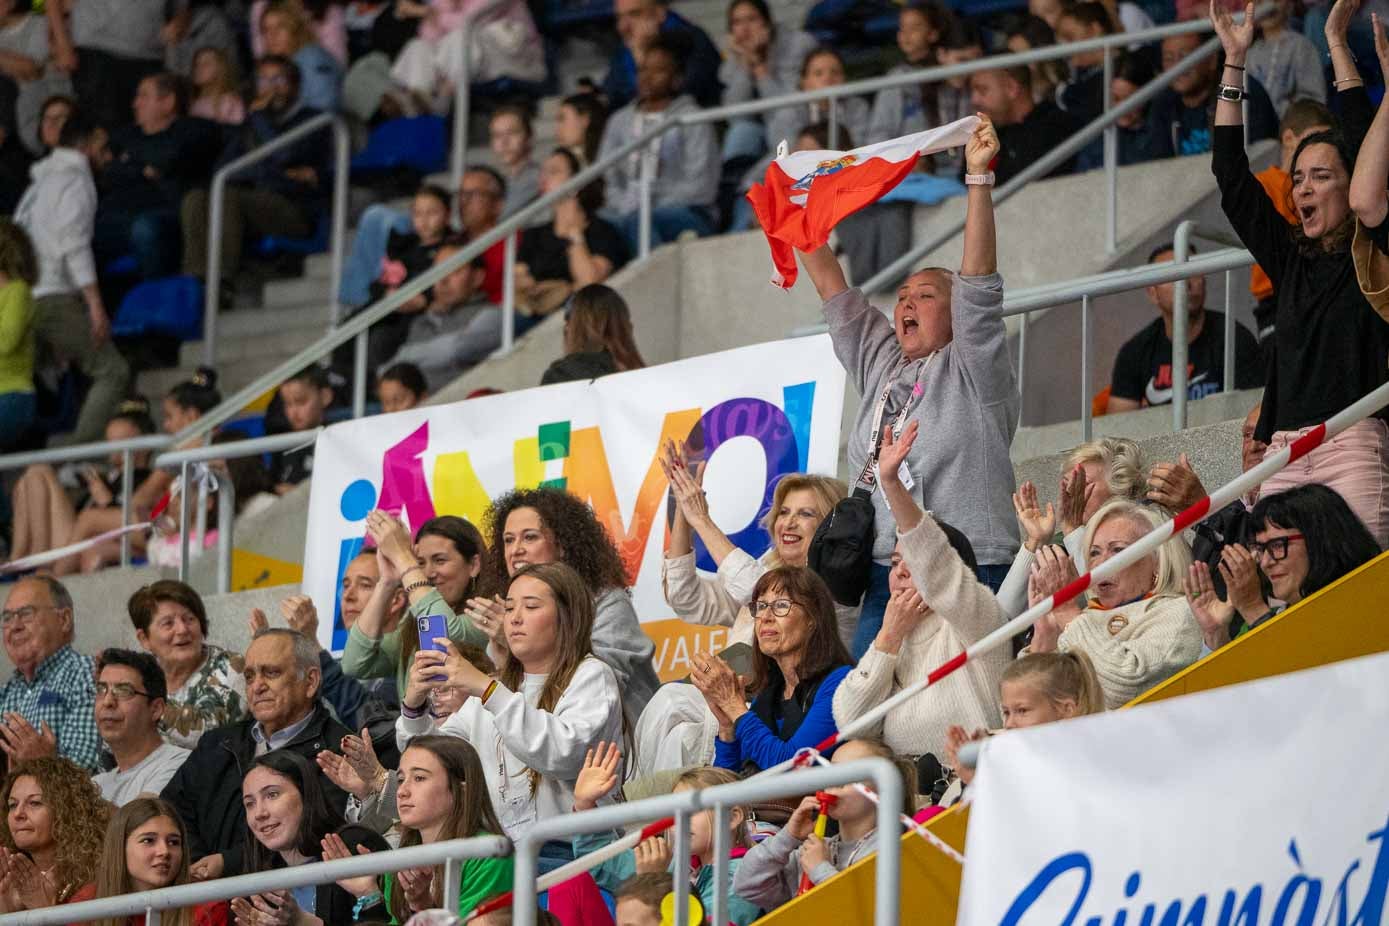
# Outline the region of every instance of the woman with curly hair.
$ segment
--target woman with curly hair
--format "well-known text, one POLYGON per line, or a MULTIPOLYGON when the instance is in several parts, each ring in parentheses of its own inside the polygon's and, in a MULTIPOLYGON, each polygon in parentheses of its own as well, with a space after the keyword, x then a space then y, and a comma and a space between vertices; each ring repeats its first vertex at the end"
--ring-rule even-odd
MULTIPOLYGON (((190 883, 186 829, 174 807, 163 799, 140 797, 124 805, 114 813, 106 832, 101 864, 96 883, 96 897, 107 898, 190 883)), ((215 901, 187 908, 162 911, 159 922, 164 926, 225 926, 230 918, 226 901, 215 901)), ((145 916, 141 915, 98 920, 94 926, 144 926, 145 916)))
POLYGON ((95 894, 95 879, 100 862, 105 831, 111 808, 85 770, 66 758, 38 758, 17 763, 0 786, 6 813, 0 828, 0 913, 10 913, 91 899, 95 894))

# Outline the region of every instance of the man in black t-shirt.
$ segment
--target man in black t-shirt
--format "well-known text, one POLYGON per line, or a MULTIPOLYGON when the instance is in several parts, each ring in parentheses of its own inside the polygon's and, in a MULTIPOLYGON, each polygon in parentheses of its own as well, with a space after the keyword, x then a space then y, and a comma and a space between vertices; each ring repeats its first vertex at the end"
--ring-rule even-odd
MULTIPOLYGON (((1000 151, 993 167, 996 184, 1001 185, 1066 141, 1082 127, 1076 119, 1048 100, 1034 104, 1031 71, 1027 66, 977 72, 970 77, 970 97, 972 106, 990 117, 996 127, 1000 142, 1000 151)), ((1073 156, 1048 173, 1048 177, 1068 174, 1074 171, 1075 160, 1073 156)))
MULTIPOLYGON (((1172 355, 1173 296, 1174 283, 1149 287, 1147 293, 1161 316, 1121 347, 1115 362, 1107 411, 1118 412, 1171 403, 1173 394, 1172 355)), ((1198 399, 1223 390, 1224 374, 1224 313, 1204 310, 1205 284, 1203 276, 1188 279, 1188 399, 1198 399)), ((1235 323, 1235 389, 1257 388, 1263 384, 1259 347, 1255 338, 1244 326, 1235 323)), ((1171 244, 1159 246, 1150 256, 1149 263, 1169 262, 1174 257, 1171 244)))

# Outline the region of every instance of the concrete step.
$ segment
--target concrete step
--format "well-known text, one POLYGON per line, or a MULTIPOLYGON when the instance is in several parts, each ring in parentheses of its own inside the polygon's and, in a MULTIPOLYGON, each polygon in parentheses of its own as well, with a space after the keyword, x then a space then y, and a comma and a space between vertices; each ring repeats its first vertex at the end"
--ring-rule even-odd
POLYGON ((220 337, 256 336, 267 332, 303 329, 324 330, 331 320, 330 309, 322 298, 297 302, 286 302, 271 308, 249 308, 220 313, 218 317, 218 332, 220 337))
MULTIPOLYGON (((261 357, 288 358, 321 337, 327 330, 327 322, 320 321, 312 326, 283 327, 277 326, 268 327, 257 334, 241 334, 235 335, 220 333, 217 339, 216 366, 220 371, 249 358, 261 357)), ((190 341, 180 345, 180 363, 193 368, 203 361, 203 341, 190 341)))
POLYGON ((263 306, 267 309, 271 309, 294 305, 315 304, 322 306, 325 318, 334 298, 328 278, 312 276, 268 281, 265 285, 263 295, 263 306))

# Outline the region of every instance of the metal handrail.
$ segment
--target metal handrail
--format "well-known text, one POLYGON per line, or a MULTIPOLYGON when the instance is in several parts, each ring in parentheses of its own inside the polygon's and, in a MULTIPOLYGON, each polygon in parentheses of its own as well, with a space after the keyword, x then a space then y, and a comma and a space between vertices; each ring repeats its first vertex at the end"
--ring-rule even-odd
MULTIPOLYGON (((715 837, 729 829, 726 815, 731 807, 807 793, 856 782, 871 781, 877 793, 876 824, 877 861, 873 921, 877 926, 895 926, 899 921, 901 828, 897 817, 905 796, 902 775, 891 761, 876 757, 773 775, 763 775, 734 783, 680 792, 549 818, 536 823, 515 845, 513 922, 518 926, 535 926, 537 904, 538 854, 543 843, 580 834, 601 832, 674 815, 673 854, 676 859, 690 858, 689 820, 692 815, 709 809, 715 813, 715 837)), ((689 926, 689 880, 684 864, 673 865, 673 887, 676 896, 674 926, 689 926)), ((713 852, 714 913, 726 913, 729 852, 713 852)), ((713 921, 726 922, 726 915, 713 921)))
POLYGON ((158 926, 161 912, 278 890, 315 886, 349 878, 387 874, 411 868, 445 865, 444 897, 458 897, 463 860, 507 856, 513 845, 504 836, 480 836, 367 854, 339 860, 311 863, 279 869, 116 896, 0 916, 0 926, 51 926, 145 915, 145 926, 158 926))
MULTIPOLYGON (((192 464, 217 460, 237 459, 272 452, 294 449, 315 440, 324 429, 318 427, 309 430, 269 435, 239 441, 188 448, 159 455, 154 461, 154 467, 170 469, 178 467, 185 494, 189 492, 189 477, 192 464)), ((230 591, 235 509, 235 494, 229 478, 218 479, 218 526, 217 559, 218 564, 217 593, 224 594, 230 591)), ((190 540, 188 504, 180 506, 180 554, 178 579, 186 582, 190 565, 190 540)), ((200 544, 205 540, 201 527, 197 536, 200 544)), ((200 502, 199 515, 204 514, 200 502)))
POLYGON ((230 178, 283 149, 326 128, 331 128, 334 136, 335 158, 331 211, 330 272, 332 287, 332 316, 334 323, 339 319, 340 307, 337 298, 344 262, 350 162, 350 134, 346 121, 339 114, 323 113, 221 167, 213 176, 210 195, 208 233, 208 254, 205 285, 203 354, 205 365, 215 366, 222 253, 222 221, 225 208, 226 187, 230 178))

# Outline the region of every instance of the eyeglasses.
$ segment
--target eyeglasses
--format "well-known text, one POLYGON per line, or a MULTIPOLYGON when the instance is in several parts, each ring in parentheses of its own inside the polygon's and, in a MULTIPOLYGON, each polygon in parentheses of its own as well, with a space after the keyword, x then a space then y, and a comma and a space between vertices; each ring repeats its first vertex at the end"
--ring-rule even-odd
POLYGON ((110 693, 118 702, 128 701, 137 696, 150 697, 149 693, 136 689, 131 683, 111 683, 97 682, 94 687, 97 700, 110 693))
POLYGON ((1286 559, 1289 541, 1304 540, 1304 535, 1297 533, 1275 538, 1262 543, 1256 542, 1249 543, 1247 548, 1256 561, 1262 559, 1263 554, 1267 552, 1273 562, 1277 562, 1286 559))
POLYGON ((30 624, 40 612, 60 610, 52 605, 45 606, 28 605, 17 609, 0 611, 0 626, 8 626, 12 624, 30 624))
POLYGON ((765 611, 770 610, 772 614, 778 617, 785 617, 790 613, 792 606, 796 603, 789 599, 781 598, 770 602, 762 601, 753 602, 750 607, 754 619, 760 618, 765 611))

